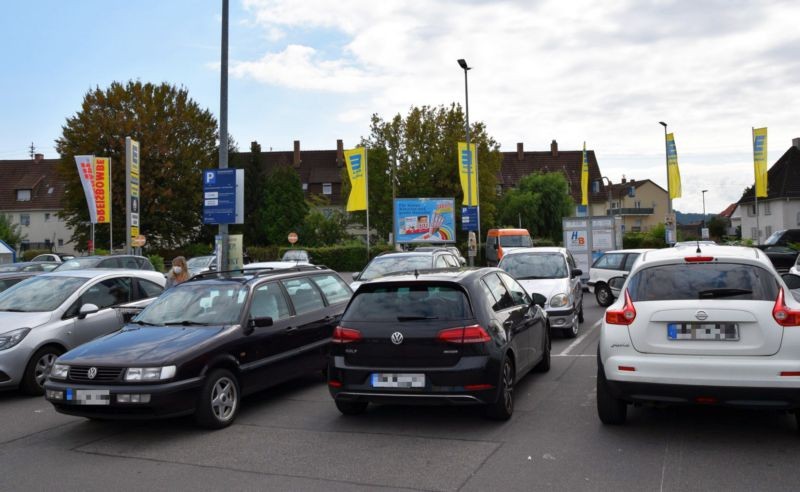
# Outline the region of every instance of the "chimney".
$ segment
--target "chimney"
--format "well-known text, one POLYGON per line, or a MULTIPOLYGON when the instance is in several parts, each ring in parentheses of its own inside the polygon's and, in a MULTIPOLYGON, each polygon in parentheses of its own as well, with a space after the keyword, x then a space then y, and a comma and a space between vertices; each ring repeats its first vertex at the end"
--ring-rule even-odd
POLYGON ((556 140, 554 138, 551 143, 551 153, 552 157, 558 157, 558 145, 556 140))
POLYGON ((39 162, 40 162, 44 159, 44 155, 40 153, 36 153, 34 157, 34 161, 38 163, 39 162))
POLYGON ((336 157, 337 167, 341 167, 342 166, 344 161, 343 148, 343 140, 341 139, 337 139, 337 152, 336 157))
POLYGON ((621 183, 624 184, 627 182, 625 175, 623 175, 621 179, 621 183))
POLYGON ((299 168, 300 166, 301 161, 300 152, 300 143, 299 139, 294 141, 293 163, 293 167, 295 168, 299 168))
POLYGON ((523 142, 518 142, 517 145, 517 159, 521 161, 524 160, 524 149, 523 142))
POLYGON ((797 148, 800 149, 800 138, 794 138, 792 141, 792 145, 797 148))

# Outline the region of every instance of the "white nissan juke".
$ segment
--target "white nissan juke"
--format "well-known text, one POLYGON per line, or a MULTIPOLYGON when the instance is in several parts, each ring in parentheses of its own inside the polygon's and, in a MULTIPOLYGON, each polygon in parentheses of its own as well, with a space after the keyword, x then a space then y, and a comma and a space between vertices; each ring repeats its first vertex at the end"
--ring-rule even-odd
MULTIPOLYGON (((670 248, 643 253, 621 287, 618 299, 606 310, 598 351, 597 407, 600 420, 605 424, 622 424, 626 421, 627 405, 632 403, 697 404, 771 408, 794 411, 800 425, 800 327, 800 303, 794 297, 800 284, 800 277, 791 274, 779 275, 763 252, 755 248, 699 245, 695 248, 670 248)), ((619 287, 623 279, 611 280, 619 287)))

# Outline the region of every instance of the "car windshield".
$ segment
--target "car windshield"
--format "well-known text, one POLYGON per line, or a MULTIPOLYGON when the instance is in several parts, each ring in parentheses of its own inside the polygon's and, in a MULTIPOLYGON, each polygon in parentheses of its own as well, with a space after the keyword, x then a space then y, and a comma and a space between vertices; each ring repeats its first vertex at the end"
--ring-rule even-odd
POLYGON ((367 267, 360 276, 358 280, 369 280, 380 277, 388 273, 403 272, 412 272, 415 270, 432 269, 432 255, 397 255, 399 256, 376 257, 367 267))
POLYGON ((95 266, 100 262, 100 258, 85 257, 87 258, 74 258, 66 261, 61 264, 56 269, 60 271, 69 270, 74 270, 87 268, 91 268, 95 266))
POLYGON ((531 247, 532 245, 530 236, 524 235, 510 235, 508 236, 499 236, 499 240, 500 246, 505 247, 531 247))
POLYGON ((308 255, 306 251, 300 250, 290 250, 285 252, 282 258, 282 261, 308 261, 308 255))
POLYGON ((197 257, 192 258, 187 261, 187 267, 190 269, 198 269, 207 267, 213 260, 215 256, 203 256, 197 257))
POLYGON ((774 233, 763 243, 766 245, 773 245, 777 243, 782 236, 786 231, 785 230, 781 230, 774 233))
POLYGON ((526 279, 544 279, 567 278, 569 274, 564 256, 559 253, 533 253, 529 254, 511 254, 504 257, 498 266, 519 280, 526 279))
POLYGON ((247 298, 247 288, 238 283, 228 282, 219 282, 205 283, 187 282, 178 285, 166 291, 137 316, 133 321, 145 325, 183 325, 188 326, 201 325, 227 325, 239 323, 242 311, 247 298))
POLYGON ((673 264, 657 266, 641 270, 632 277, 628 283, 627 289, 632 301, 717 299, 734 301, 741 300, 761 300, 774 302, 778 293, 778 284, 773 274, 762 268, 751 265, 731 263, 699 263, 697 264, 673 264))
POLYGON ((79 288, 90 279, 77 277, 36 276, 15 284, 0 294, 0 311, 31 312, 48 312, 56 309, 79 288))
POLYGON ((379 286, 375 288, 368 287, 358 291, 343 316, 343 321, 378 321, 401 322, 420 320, 463 320, 473 318, 465 292, 451 285, 416 283, 412 285, 379 286))

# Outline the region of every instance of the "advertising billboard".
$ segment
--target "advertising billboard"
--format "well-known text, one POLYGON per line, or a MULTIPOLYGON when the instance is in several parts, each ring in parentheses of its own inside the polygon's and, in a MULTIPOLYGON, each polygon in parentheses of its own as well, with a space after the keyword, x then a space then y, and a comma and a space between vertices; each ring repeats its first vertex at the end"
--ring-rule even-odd
POLYGON ((455 242, 455 229, 454 198, 401 198, 394 201, 395 232, 398 243, 420 242, 435 243, 450 243, 455 242))

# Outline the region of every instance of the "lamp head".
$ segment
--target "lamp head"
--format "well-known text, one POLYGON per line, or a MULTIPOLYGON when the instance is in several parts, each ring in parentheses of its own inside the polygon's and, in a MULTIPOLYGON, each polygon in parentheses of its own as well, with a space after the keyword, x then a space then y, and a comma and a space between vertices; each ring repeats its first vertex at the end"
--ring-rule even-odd
POLYGON ((658 123, 666 128, 667 127, 667 123, 666 123, 662 121, 661 121, 658 123))
POLYGON ((461 68, 465 70, 468 70, 472 68, 468 66, 466 61, 464 60, 466 59, 458 59, 457 61, 461 68))

